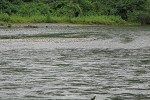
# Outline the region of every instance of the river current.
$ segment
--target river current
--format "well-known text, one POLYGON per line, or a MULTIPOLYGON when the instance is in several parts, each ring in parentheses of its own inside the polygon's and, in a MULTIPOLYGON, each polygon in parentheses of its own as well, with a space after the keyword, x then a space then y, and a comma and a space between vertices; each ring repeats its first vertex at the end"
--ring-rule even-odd
POLYGON ((96 95, 96 100, 150 100, 150 30, 149 26, 126 27, 112 26, 63 26, 59 26, 55 25, 55 26, 32 28, 15 27, 11 28, 0 28, 0 36, 7 35, 7 36, 11 35, 50 34, 69 34, 70 37, 65 38, 63 37, 49 37, 18 39, 0 39, 0 100, 67 100, 89 100, 96 95), (82 36, 86 34, 86 37, 79 38, 82 36), (72 37, 73 36, 77 36, 79 37, 72 37))

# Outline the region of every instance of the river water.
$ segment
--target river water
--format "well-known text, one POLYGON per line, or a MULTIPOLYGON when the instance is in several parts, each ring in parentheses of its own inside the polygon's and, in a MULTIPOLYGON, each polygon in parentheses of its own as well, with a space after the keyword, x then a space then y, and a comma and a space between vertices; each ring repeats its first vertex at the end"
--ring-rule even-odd
POLYGON ((0 36, 6 35, 37 34, 69 34, 69 36, 82 36, 86 34, 86 38, 73 37, 65 38, 59 37, 51 38, 53 37, 46 38, 40 37, 42 38, 18 39, 0 39, 0 100, 59 100, 67 100, 89 100, 96 95, 96 100, 150 100, 150 30, 149 26, 132 27, 102 26, 59 26, 55 26, 32 28, 15 27, 11 28, 0 28, 0 36))

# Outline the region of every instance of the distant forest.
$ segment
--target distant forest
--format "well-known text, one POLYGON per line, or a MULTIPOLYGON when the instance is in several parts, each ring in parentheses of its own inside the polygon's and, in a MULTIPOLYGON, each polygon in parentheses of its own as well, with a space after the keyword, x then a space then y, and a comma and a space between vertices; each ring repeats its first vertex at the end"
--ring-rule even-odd
POLYGON ((112 15, 115 16, 120 16, 123 20, 128 21, 139 21, 142 23, 146 24, 150 24, 150 0, 0 0, 0 14, 8 14, 9 16, 13 15, 24 16, 28 16, 41 15, 45 16, 49 15, 56 16, 66 16, 72 18, 76 17, 89 16, 99 16, 103 15, 108 16, 112 15))

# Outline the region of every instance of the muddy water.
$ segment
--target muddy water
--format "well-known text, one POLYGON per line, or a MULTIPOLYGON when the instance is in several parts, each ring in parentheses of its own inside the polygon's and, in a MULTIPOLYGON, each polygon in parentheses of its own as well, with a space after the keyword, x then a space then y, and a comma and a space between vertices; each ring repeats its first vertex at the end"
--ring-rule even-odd
POLYGON ((57 26, 53 26, 47 28, 41 27, 35 29, 25 28, 9 28, 11 29, 3 28, 0 29, 0 35, 9 35, 32 34, 49 34, 58 33, 60 34, 69 33, 72 35, 81 35, 85 34, 89 37, 83 38, 44 38, 22 39, 0 39, 0 100, 47 100, 51 99, 55 100, 59 99, 80 100, 88 100, 96 95, 96 100, 150 100, 150 29, 148 26, 144 27, 121 27, 99 26, 57 26))

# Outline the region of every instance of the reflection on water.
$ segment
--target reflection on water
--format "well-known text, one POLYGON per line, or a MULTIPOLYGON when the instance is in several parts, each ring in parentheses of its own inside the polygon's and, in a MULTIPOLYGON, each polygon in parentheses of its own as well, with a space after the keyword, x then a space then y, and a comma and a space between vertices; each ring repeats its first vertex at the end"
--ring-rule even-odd
MULTIPOLYGON (((32 41, 18 41, 16 40, 9 42, 9 40, 0 40, 0 45, 0 99, 5 100, 24 100, 63 99, 72 99, 79 100, 83 99, 88 100, 95 96, 97 100, 150 100, 150 41, 149 39, 150 35, 150 30, 143 28, 136 30, 139 28, 129 27, 115 29, 118 27, 114 28, 105 27, 101 28, 95 27, 89 27, 86 29, 91 29, 98 32, 95 34, 101 34, 103 35, 92 35, 92 39, 90 40, 66 42, 52 42, 46 41, 42 42, 32 41), (108 35, 103 34, 107 31, 108 35), (120 32, 120 36, 119 34, 114 31, 120 32), (129 34, 125 35, 126 31, 129 34)), ((68 31, 74 28, 72 27, 68 31)), ((74 30, 77 30, 76 26, 74 30)))

